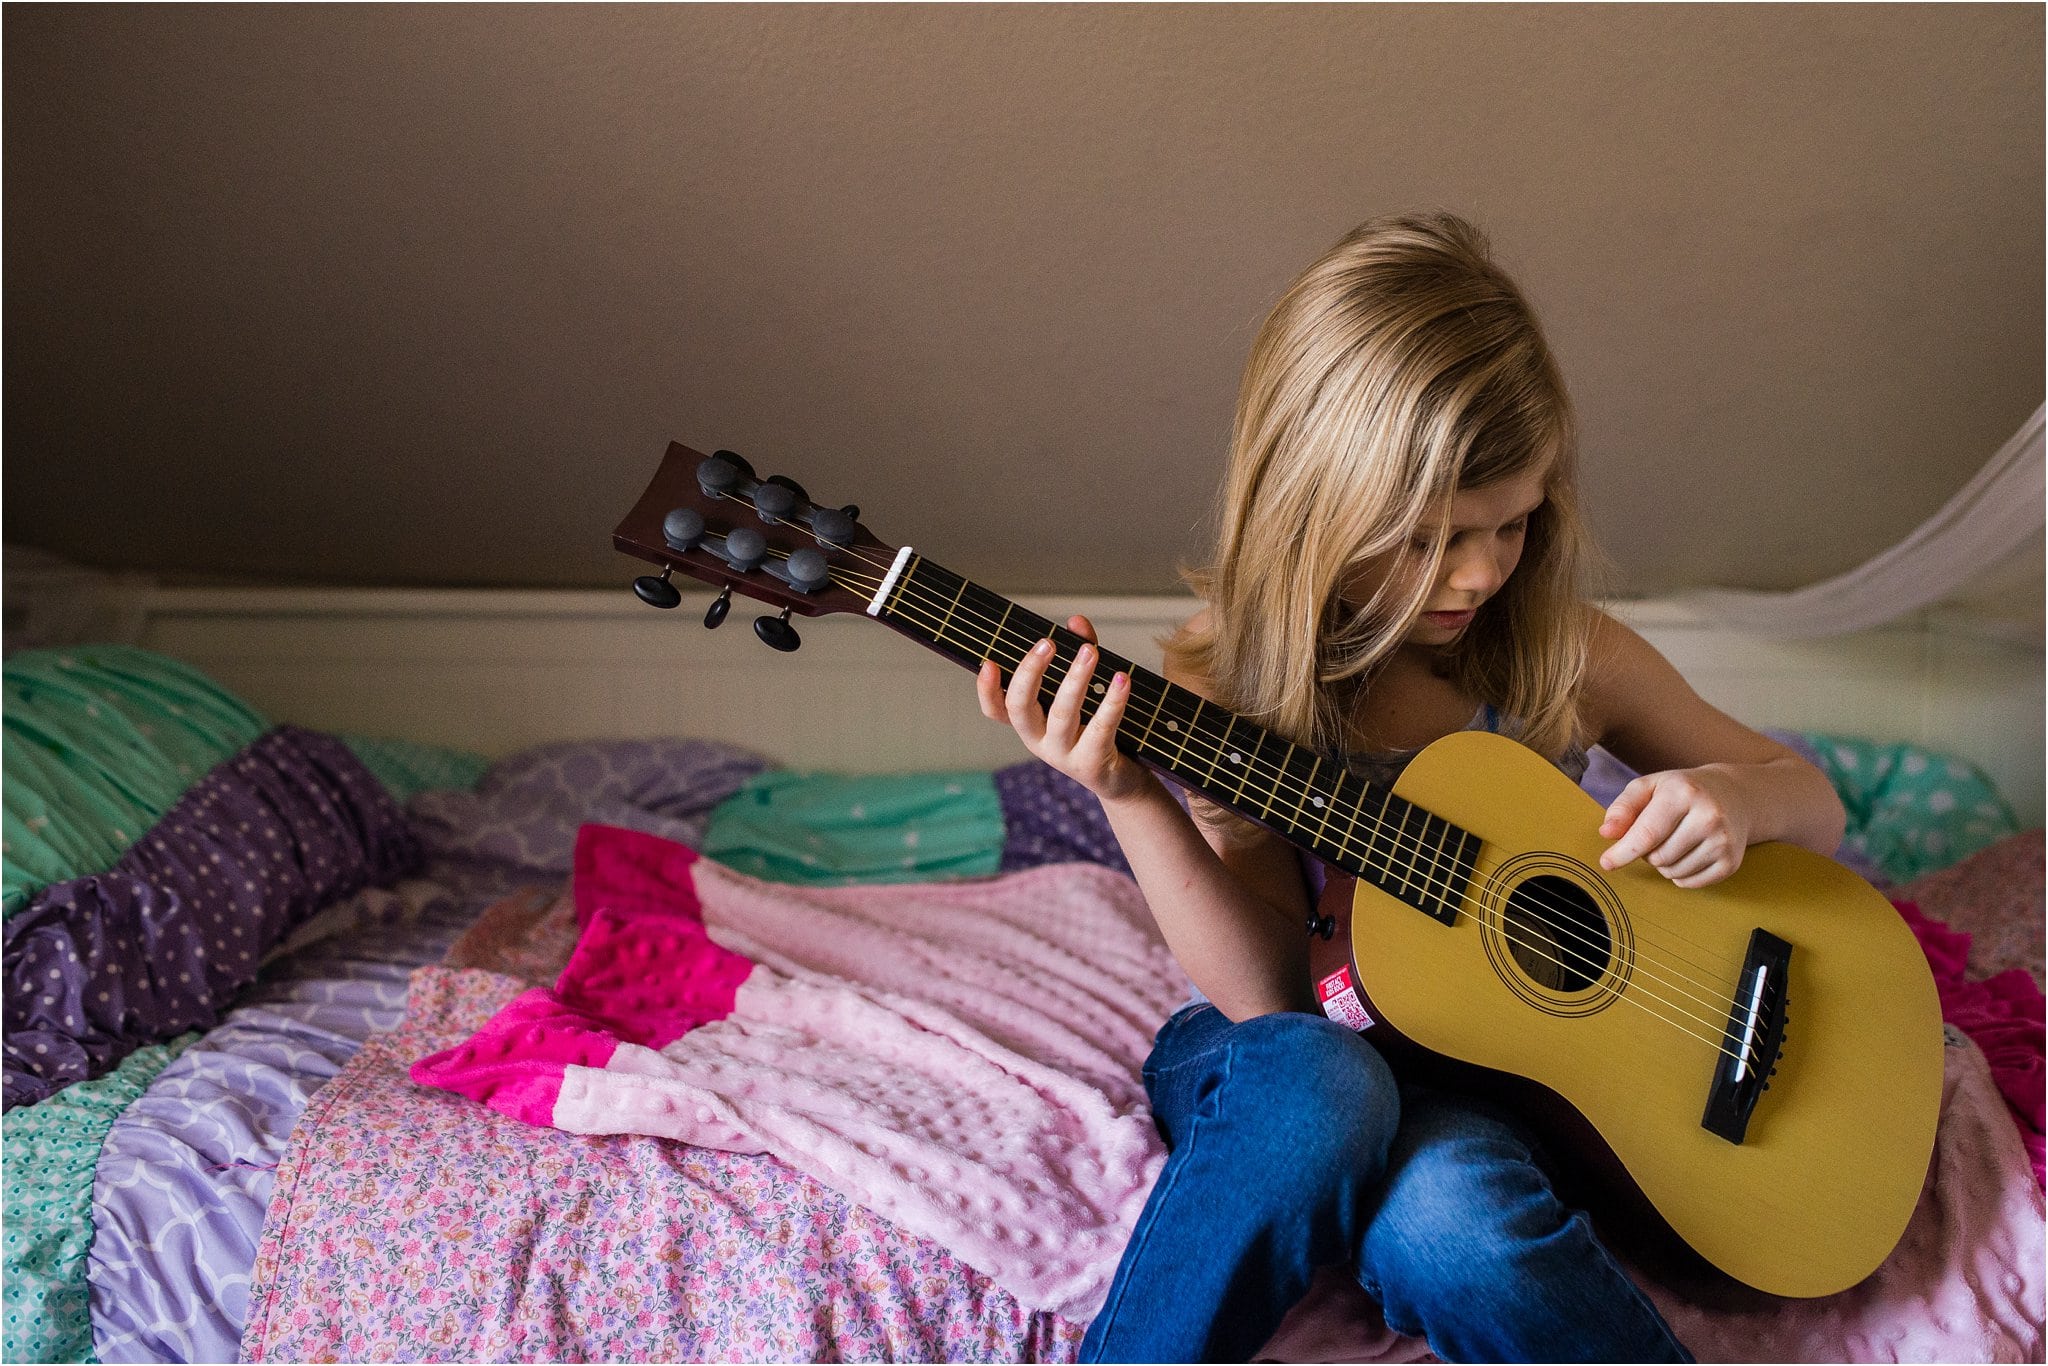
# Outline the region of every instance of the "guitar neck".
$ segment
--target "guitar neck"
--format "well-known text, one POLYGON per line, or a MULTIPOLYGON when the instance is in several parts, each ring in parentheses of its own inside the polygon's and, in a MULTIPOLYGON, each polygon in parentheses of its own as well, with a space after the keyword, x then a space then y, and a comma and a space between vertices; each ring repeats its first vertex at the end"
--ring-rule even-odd
MULTIPOLYGON (((1082 705, 1083 721, 1093 716, 1109 680, 1117 670, 1130 675, 1131 694, 1115 740, 1120 751, 1341 869, 1370 882, 1433 915, 1447 918, 1479 847, 1478 837, 1396 796, 1390 786, 1359 779, 1334 757, 1304 748, 1104 649, 1082 705)), ((1005 686, 1034 643, 1049 637, 1055 654, 1040 688, 1040 701, 1049 704, 1083 640, 1071 631, 914 553, 884 599, 869 610, 883 624, 974 671, 987 659, 998 664, 1005 686)))

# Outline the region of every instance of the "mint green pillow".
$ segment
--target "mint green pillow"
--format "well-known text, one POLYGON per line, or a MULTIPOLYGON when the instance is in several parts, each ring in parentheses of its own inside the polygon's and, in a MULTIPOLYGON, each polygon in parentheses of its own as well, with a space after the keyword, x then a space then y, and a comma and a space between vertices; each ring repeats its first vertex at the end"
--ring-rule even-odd
POLYGON ((487 757, 461 750, 401 740, 344 734, 339 737, 359 761, 374 774, 401 806, 421 791, 447 788, 472 789, 492 763, 487 757))
POLYGON ((1847 844, 1864 854, 1898 884, 1948 866, 2018 831, 2018 820, 1983 772, 1960 757, 1905 743, 1888 743, 1824 734, 1807 735, 1848 813, 1847 844))
POLYGON ((712 811, 701 852, 739 871, 768 880, 801 884, 840 884, 986 876, 998 872, 1004 837, 1002 811, 991 773, 982 770, 894 775, 846 775, 773 770, 754 777, 712 811))
POLYGON ((265 719, 199 671, 163 655, 127 646, 99 645, 22 652, 7 659, 0 673, 0 765, 5 789, 0 797, 0 916, 11 915, 44 885, 108 870, 204 773, 265 733, 265 719))

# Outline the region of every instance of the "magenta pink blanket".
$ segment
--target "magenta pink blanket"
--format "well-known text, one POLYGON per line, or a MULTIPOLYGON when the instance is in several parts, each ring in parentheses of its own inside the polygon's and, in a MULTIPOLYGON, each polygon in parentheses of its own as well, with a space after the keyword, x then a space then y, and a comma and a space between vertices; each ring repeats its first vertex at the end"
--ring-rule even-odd
POLYGON ((980 882, 824 889, 761 884, 670 842, 612 827, 585 826, 577 845, 574 889, 581 936, 557 986, 518 995, 468 1041, 418 1062, 414 1080, 460 1093, 526 1122, 584 1134, 650 1134, 731 1152, 768 1154, 944 1248, 1031 1308, 1084 1320, 1095 1311, 1164 1155, 1138 1075, 1155 1029, 1186 992, 1186 982, 1157 936, 1134 882, 1103 868, 1067 864, 980 882))
POLYGON ((1967 1033, 1983 1051, 1993 1079, 2019 1127, 2038 1183, 2044 1176, 2044 1125, 2048 1119, 2048 1096, 2044 1096, 2044 1004, 2044 995, 2028 971, 2014 967, 1981 980, 1972 980, 1968 970, 1972 937, 1924 916, 1912 902, 1897 903, 1928 958, 1936 980, 1944 1020, 1967 1033))

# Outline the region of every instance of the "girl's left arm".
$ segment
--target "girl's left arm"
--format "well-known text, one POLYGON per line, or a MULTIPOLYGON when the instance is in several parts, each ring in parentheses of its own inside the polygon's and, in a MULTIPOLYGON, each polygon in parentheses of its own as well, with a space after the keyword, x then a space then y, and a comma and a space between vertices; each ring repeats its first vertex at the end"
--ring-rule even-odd
POLYGON ((1590 736, 1643 775, 1629 784, 1608 808, 1599 834, 1614 841, 1600 861, 1610 871, 1641 857, 1678 887, 1692 888, 1719 882, 1736 871, 1749 844, 1784 840, 1830 856, 1837 849, 1847 824, 1844 809, 1827 777, 1792 751, 1726 715, 1700 698, 1666 659, 1630 628, 1596 612, 1584 699, 1584 714, 1590 736))

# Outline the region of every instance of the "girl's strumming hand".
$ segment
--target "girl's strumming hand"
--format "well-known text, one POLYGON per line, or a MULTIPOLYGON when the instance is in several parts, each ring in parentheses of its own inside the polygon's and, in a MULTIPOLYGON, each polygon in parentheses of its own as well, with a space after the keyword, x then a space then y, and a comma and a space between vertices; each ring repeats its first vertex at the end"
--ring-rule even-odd
POLYGON ((1724 880, 1739 868, 1750 840, 1751 820, 1736 779, 1718 764, 1646 774, 1629 783, 1608 808, 1598 835, 1616 841, 1600 858, 1601 868, 1611 871, 1641 857, 1679 888, 1703 887, 1724 880))
POLYGON ((1076 615, 1067 626, 1086 641, 1067 668, 1049 708, 1040 706, 1037 694, 1055 653, 1049 640, 1041 640, 1016 668, 1006 693, 1001 687, 998 665, 984 660, 976 682, 982 714, 1012 726, 1034 756, 1082 784, 1106 803, 1141 794, 1157 781, 1140 765, 1116 749, 1113 739, 1129 700, 1129 676, 1119 671, 1109 682, 1092 717, 1083 725, 1079 714, 1099 658, 1094 629, 1086 617, 1076 615))

